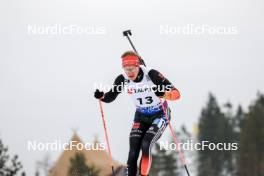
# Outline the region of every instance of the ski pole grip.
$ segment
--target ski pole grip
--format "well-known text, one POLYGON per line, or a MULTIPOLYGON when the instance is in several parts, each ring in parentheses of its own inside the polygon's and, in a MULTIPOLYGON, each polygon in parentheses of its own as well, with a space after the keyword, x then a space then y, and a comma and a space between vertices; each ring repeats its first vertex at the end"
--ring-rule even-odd
POLYGON ((132 35, 131 30, 125 30, 127 31, 123 31, 123 35, 127 37, 127 36, 131 35, 130 36, 132 35))

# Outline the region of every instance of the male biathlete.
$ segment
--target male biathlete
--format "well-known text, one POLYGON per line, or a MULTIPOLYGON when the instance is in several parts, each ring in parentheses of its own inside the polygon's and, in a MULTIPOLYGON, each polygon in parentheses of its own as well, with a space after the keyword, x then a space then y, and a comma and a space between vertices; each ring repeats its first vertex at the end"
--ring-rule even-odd
POLYGON ((97 89, 94 94, 95 98, 99 99, 104 102, 109 103, 115 100, 119 93, 125 90, 133 100, 136 106, 136 110, 134 118, 134 122, 129 137, 129 144, 130 148, 127 163, 127 176, 137 176, 137 162, 139 155, 141 149, 142 155, 140 165, 140 172, 141 176, 147 176, 149 173, 152 159, 151 154, 151 148, 164 132, 168 123, 167 119, 164 112, 164 110, 169 118, 170 116, 170 111, 166 101, 162 104, 161 98, 173 101, 180 98, 180 93, 163 75, 156 70, 147 68, 140 64, 140 57, 134 51, 127 51, 121 56, 122 60, 122 66, 124 70, 124 73, 119 75, 115 80, 112 89, 106 93, 102 92, 97 89))

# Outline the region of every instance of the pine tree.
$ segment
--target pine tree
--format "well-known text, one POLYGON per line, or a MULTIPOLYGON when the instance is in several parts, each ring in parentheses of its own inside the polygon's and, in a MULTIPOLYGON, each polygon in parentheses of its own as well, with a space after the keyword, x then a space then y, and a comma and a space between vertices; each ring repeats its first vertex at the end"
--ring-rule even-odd
POLYGON ((161 166, 163 162, 162 159, 163 161, 163 156, 164 156, 166 151, 163 149, 164 150, 160 150, 160 146, 157 142, 154 146, 154 150, 152 156, 152 163, 151 167, 150 174, 154 176, 159 176, 162 168, 161 166))
MULTIPOLYGON (((10 159, 10 157, 8 153, 8 147, 4 146, 1 139, 0 140, 0 176, 13 176, 18 175, 19 171, 21 170, 23 166, 22 166, 21 162, 18 161, 18 155, 16 155, 10 159)), ((24 171, 22 174, 23 175, 25 175, 24 171)))
MULTIPOLYGON (((202 143, 202 141, 207 141, 214 144, 221 143, 230 143, 234 141, 234 136, 233 127, 230 118, 223 113, 220 108, 215 97, 211 94, 209 94, 209 98, 206 107, 202 109, 199 124, 199 128, 198 141, 202 143)), ((211 150, 208 148, 203 149, 205 150, 198 151, 198 176, 207 176, 212 175, 216 176, 229 175, 233 172, 233 157, 231 151, 220 150, 214 149, 216 150, 211 150)))
MULTIPOLYGON (((240 134, 241 129, 243 128, 245 115, 243 108, 242 109, 241 105, 239 105, 235 116, 234 119, 234 131, 239 134, 240 134)), ((237 139, 239 139, 239 136, 237 136, 237 139)))
POLYGON ((256 101, 249 107, 249 111, 245 116, 244 125, 242 126, 240 140, 240 146, 238 162, 239 174, 241 176, 263 176, 264 174, 264 149, 263 151, 264 143, 264 95, 259 94, 256 101))
MULTIPOLYGON (((237 109, 236 113, 233 118, 233 122, 234 136, 234 142, 238 144, 239 147, 240 145, 240 134, 244 124, 245 115, 244 111, 241 106, 240 104, 237 109)), ((240 176, 238 172, 239 168, 238 167, 238 163, 240 151, 240 147, 237 148, 239 149, 233 152, 234 162, 233 161, 234 169, 234 175, 240 176)))
POLYGON ((156 144, 155 145, 155 152, 152 156, 152 166, 150 171, 150 175, 155 176, 178 176, 178 168, 177 163, 176 152, 174 151, 168 151, 164 149, 160 149, 160 145, 158 143, 156 144))
POLYGON ((167 151, 167 153, 164 157, 164 162, 165 160, 163 171, 163 176, 178 176, 178 172, 177 171, 178 169, 176 152, 174 151, 167 151))
MULTIPOLYGON (((223 114, 225 115, 224 116, 222 120, 222 126, 219 126, 222 134, 220 137, 220 141, 221 141, 227 144, 231 144, 236 142, 236 138, 235 127, 234 123, 236 116, 233 115, 233 111, 232 109, 233 105, 229 102, 227 103, 226 103, 224 107, 227 108, 227 112, 223 114)), ((235 171, 235 157, 236 159, 235 151, 229 150, 224 150, 220 152, 223 156, 223 165, 222 172, 221 174, 225 176, 232 175, 234 175, 235 171)))
POLYGON ((86 161, 85 157, 83 153, 76 153, 75 157, 70 159, 71 164, 69 169, 68 172, 68 176, 98 176, 99 174, 99 170, 97 170, 94 166, 90 166, 90 167, 86 165, 86 161))

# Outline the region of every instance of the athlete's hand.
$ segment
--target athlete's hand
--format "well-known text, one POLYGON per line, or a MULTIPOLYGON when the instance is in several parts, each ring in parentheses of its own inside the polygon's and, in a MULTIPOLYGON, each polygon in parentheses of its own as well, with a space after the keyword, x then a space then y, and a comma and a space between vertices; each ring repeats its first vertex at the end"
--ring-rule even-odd
POLYGON ((97 99, 102 99, 104 95, 104 92, 101 91, 100 92, 97 88, 94 94, 94 97, 97 99))
POLYGON ((155 94, 155 95, 159 97, 163 97, 165 94, 165 92, 161 90, 161 92, 158 88, 158 86, 154 86, 153 88, 152 86, 152 90, 155 94))
POLYGON ((164 97, 165 99, 173 101, 179 99, 180 98, 180 94, 179 91, 174 89, 175 90, 167 91, 166 90, 164 97))
POLYGON ((155 94, 157 96, 161 98, 164 97, 165 93, 165 92, 160 91, 156 91, 155 94))

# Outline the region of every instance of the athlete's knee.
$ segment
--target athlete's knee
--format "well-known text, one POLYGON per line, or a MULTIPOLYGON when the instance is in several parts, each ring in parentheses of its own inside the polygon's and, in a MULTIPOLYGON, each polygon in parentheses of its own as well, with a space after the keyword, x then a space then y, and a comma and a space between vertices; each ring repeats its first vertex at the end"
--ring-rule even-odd
POLYGON ((143 139, 141 147, 142 151, 142 153, 146 154, 148 155, 150 150, 151 150, 152 145, 158 140, 162 133, 162 129, 161 131, 160 128, 156 125, 154 125, 149 128, 149 129, 146 133, 143 139))

